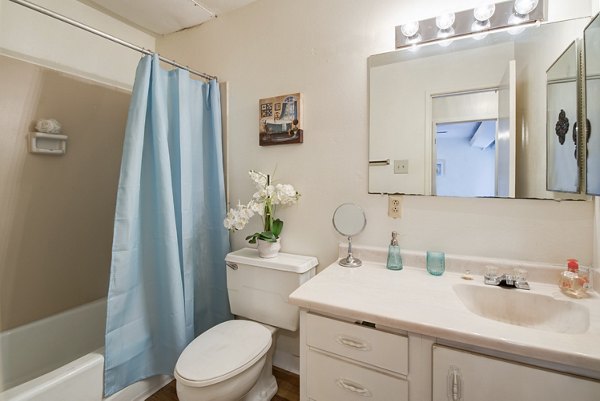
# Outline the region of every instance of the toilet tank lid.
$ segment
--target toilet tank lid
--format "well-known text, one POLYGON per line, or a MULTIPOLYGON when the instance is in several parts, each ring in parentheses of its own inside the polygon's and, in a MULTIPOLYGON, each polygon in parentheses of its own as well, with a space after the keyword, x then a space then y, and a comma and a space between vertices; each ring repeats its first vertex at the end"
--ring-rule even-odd
POLYGON ((202 387, 221 382, 247 369, 251 366, 267 352, 272 342, 271 331, 264 326, 256 322, 244 320, 230 320, 222 323, 206 331, 191 342, 182 353, 177 361, 174 374, 177 380, 188 386, 195 387, 202 387))
POLYGON ((257 249, 244 248, 237 251, 227 254, 225 260, 229 262, 267 268, 284 271, 292 272, 301 274, 306 272, 318 265, 318 261, 316 257, 299 255, 284 253, 280 253, 274 258, 259 258, 257 249))

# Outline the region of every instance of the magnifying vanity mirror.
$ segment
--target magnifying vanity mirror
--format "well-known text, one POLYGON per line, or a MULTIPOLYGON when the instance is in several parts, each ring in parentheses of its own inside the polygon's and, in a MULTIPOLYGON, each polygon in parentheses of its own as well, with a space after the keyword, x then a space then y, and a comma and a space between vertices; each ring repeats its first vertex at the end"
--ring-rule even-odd
MULTIPOLYGON (((581 38, 590 18, 578 18, 529 28, 515 36, 506 31, 490 33, 485 37, 458 38, 445 47, 435 44, 370 56, 368 60, 369 82, 369 193, 407 194, 470 197, 491 197, 557 199, 585 199, 585 195, 547 191, 546 172, 547 71, 575 39, 581 38)), ((572 121, 568 136, 572 135, 573 124, 577 119, 577 114, 567 117, 572 121)), ((557 111, 553 123, 560 117, 557 111)))
POLYGON ((338 263, 342 266, 349 267, 358 267, 362 265, 362 261, 352 256, 352 237, 357 235, 363 231, 366 225, 366 217, 364 211, 358 205, 351 203, 344 203, 337 208, 334 213, 332 219, 333 225, 337 232, 348 238, 348 254, 346 258, 340 259, 338 263))

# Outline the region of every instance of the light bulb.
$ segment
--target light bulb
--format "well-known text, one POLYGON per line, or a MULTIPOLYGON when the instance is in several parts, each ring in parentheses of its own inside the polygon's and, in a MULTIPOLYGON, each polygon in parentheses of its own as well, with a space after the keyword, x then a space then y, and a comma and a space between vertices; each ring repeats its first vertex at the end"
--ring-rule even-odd
POLYGON ((450 39, 446 39, 448 40, 443 40, 439 42, 439 46, 445 48, 449 46, 453 43, 454 40, 450 39))
POLYGON ((489 20, 486 20, 481 22, 479 21, 474 21, 471 26, 471 31, 474 32, 479 32, 490 28, 491 24, 489 20))
POLYGON ((519 15, 515 14, 511 14, 508 19, 508 24, 511 25, 518 25, 523 23, 527 21, 527 16, 519 15))
POLYGON ((474 17, 477 21, 482 22, 484 22, 490 19, 493 15, 495 11, 495 4, 493 3, 491 4, 483 5, 479 6, 474 9, 474 17))
POLYGON ((401 26, 401 31, 404 36, 408 38, 412 37, 416 35, 419 29, 419 22, 417 21, 412 21, 414 22, 409 22, 401 26))
POLYGON ((436 17, 436 26, 441 30, 446 30, 450 28, 451 28, 455 21, 455 14, 453 13, 447 13, 436 17))
POLYGON ((515 12, 521 15, 527 15, 537 7, 539 0, 515 0, 514 7, 515 12))
POLYGON ((418 33, 414 35, 408 38, 407 37, 406 43, 409 44, 415 45, 416 43, 420 42, 422 38, 420 34, 418 33))
POLYGON ((515 27, 508 30, 509 34, 513 35, 517 35, 525 31, 526 27, 522 26, 518 26, 527 20, 526 19, 525 17, 513 14, 509 17, 508 22, 509 25, 514 25, 515 27))
POLYGON ((443 30, 440 29, 437 34, 437 38, 440 39, 448 38, 449 37, 454 35, 455 34, 455 30, 451 27, 451 28, 443 30))
POLYGON ((480 33, 474 34, 473 37, 474 40, 482 40, 488 36, 488 32, 482 32, 480 33))

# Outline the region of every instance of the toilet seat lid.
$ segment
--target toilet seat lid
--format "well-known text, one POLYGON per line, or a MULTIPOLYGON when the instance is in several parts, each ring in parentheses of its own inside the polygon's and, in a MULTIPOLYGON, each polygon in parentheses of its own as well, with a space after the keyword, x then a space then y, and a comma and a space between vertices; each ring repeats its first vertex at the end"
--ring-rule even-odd
POLYGON ((264 326, 256 322, 244 320, 232 320, 220 324, 208 330, 196 338, 184 349, 177 362, 175 369, 175 377, 184 384, 194 387, 203 387, 223 381, 238 374, 251 366, 269 350, 272 340, 271 332, 264 326))

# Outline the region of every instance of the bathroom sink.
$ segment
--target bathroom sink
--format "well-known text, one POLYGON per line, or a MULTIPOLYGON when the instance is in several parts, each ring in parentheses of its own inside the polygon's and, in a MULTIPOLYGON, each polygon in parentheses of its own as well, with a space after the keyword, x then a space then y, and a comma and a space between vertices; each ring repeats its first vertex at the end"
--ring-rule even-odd
POLYGON ((578 334, 586 332, 589 326, 589 312, 586 307, 575 302, 566 300, 558 300, 553 297, 528 291, 489 286, 483 286, 467 284, 455 284, 452 289, 468 310, 482 317, 502 322, 525 327, 561 333, 578 334))

